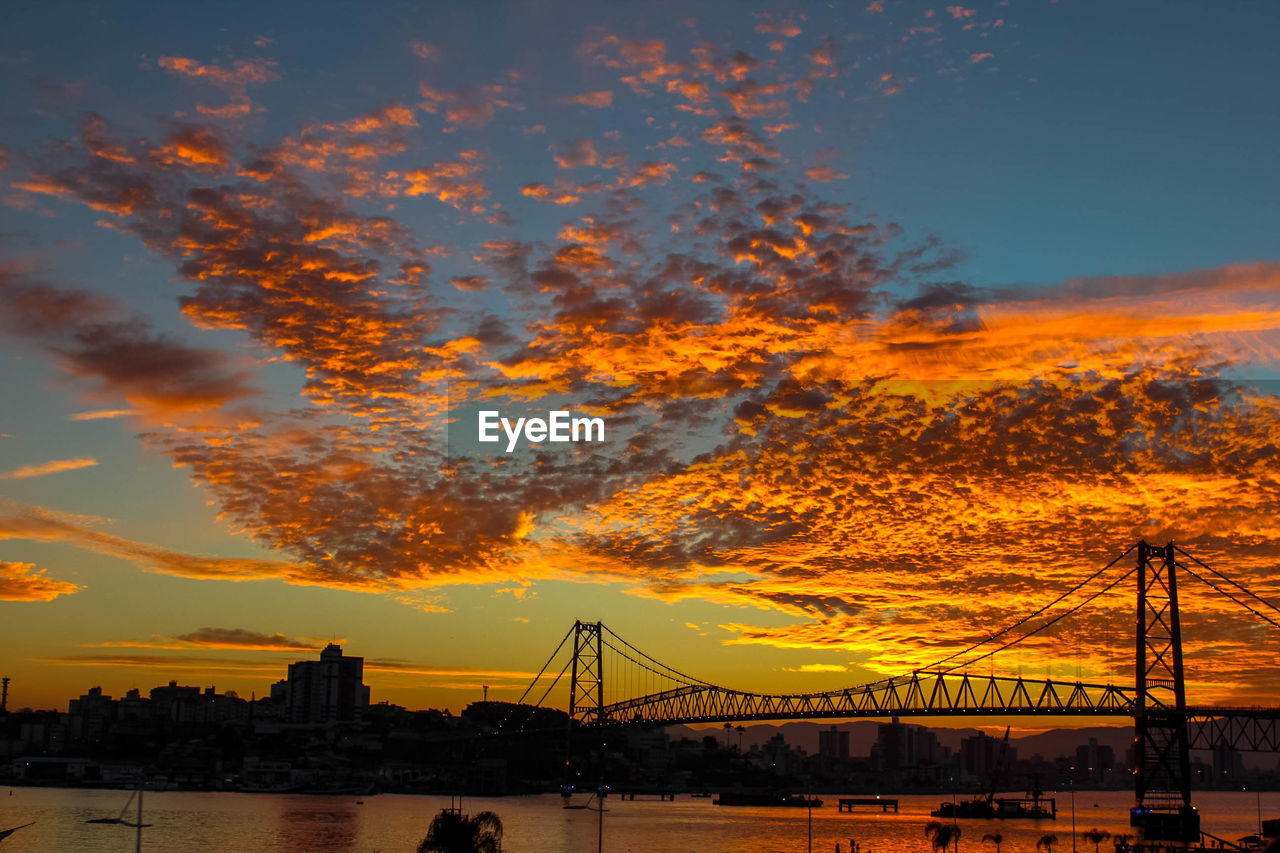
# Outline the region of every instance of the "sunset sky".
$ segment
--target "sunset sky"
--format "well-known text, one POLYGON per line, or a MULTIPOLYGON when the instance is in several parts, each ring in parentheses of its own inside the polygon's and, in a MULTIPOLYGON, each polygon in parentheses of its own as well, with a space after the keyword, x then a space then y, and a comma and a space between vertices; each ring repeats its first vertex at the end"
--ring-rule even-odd
MULTIPOLYGON (((288 664, 335 640, 364 659, 374 701, 457 710, 481 696, 514 701, 574 619, 599 620, 666 664, 739 690, 802 692, 855 684, 928 665, 1047 602, 1142 538, 1180 545, 1264 597, 1280 601, 1280 59, 1276 3, 1008 1, 958 5, 862 0, 853 4, 512 2, 488 4, 11 4, 0 37, 0 672, 13 678, 9 707, 59 707, 94 684, 113 695, 170 681, 264 694, 288 664), (529 418, 558 408, 604 419, 606 442, 516 447, 476 442, 477 411, 529 418)), ((1279 632, 1186 578, 1184 617, 1192 700, 1280 705, 1279 632)), ((1133 584, 1123 583, 1032 646, 982 662, 981 672, 1132 682, 1133 584)))

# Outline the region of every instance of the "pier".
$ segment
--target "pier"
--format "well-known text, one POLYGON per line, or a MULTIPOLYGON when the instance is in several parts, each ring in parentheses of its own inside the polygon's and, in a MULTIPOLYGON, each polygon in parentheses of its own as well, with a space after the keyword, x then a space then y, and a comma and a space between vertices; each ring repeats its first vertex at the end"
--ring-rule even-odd
POLYGON ((895 798, 887 798, 876 797, 872 798, 838 798, 838 811, 842 813, 846 811, 852 813, 855 806, 865 806, 880 807, 883 813, 887 813, 891 807, 896 814, 899 810, 899 800, 895 798))

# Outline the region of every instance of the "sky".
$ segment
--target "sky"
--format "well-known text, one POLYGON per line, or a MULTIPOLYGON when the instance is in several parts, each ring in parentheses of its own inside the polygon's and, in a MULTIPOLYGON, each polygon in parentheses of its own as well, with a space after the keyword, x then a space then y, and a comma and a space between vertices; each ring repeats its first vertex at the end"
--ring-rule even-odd
MULTIPOLYGON (((505 2, 488 4, 12 4, 0 43, 0 627, 11 707, 59 707, 94 684, 113 696, 174 680, 261 696, 293 661, 335 641, 364 658, 373 701, 457 710, 480 697, 514 701, 574 619, 598 620, 661 661, 710 682, 752 691, 806 693, 926 668, 1051 601, 1138 541, 1174 542, 1267 600, 1279 600, 1280 188, 1280 71, 1274 3, 1007 1, 953 5, 875 0, 866 4, 505 2), (604 422, 604 442, 480 443, 479 411, 517 420, 563 410, 604 422)), ((1276 704, 1276 629, 1191 579, 1183 579, 1183 621, 1192 701, 1276 704)), ((1131 578, 1026 643, 976 665, 984 672, 1131 683, 1134 610, 1131 578)))

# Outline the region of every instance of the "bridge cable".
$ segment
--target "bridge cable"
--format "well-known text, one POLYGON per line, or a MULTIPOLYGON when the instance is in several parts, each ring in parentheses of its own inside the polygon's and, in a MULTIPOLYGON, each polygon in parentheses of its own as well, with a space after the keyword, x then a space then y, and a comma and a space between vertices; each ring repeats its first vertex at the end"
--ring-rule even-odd
MULTIPOLYGON (((603 629, 625 646, 632 651, 661 668, 685 680, 690 686, 695 684, 707 687, 716 687, 713 684, 686 674, 662 663, 634 646, 606 626, 602 625, 603 629)), ((643 666, 639 661, 629 658, 634 663, 643 666)))
POLYGON ((556 677, 551 683, 536 704, 536 706, 541 707, 543 702, 565 673, 573 661, 571 657, 556 677))
MULTIPOLYGON (((958 651, 920 669, 923 670, 932 670, 953 659, 971 652, 1043 614, 1112 568, 1133 551, 1137 547, 1137 542, 1105 566, 1094 573, 1076 586, 1060 595, 1051 602, 1016 622, 1005 627, 965 649, 958 651)), ((983 659, 990 654, 974 659, 970 664, 983 659)), ((943 671, 950 672, 960 665, 956 665, 943 671)), ((998 651, 1009 646, 1003 646, 998 651)), ((1093 599, 1088 599, 1085 603, 1093 599)))
POLYGON ((524 700, 545 672, 570 636, 573 634, 574 628, 570 628, 546 662, 518 700, 516 704, 523 704, 524 700))
POLYGON ((1184 565, 1179 567, 1198 580, 1204 583, 1261 619, 1275 627, 1280 628, 1280 623, 1255 609, 1229 592, 1220 587, 1212 581, 1201 576, 1187 566, 1184 565))
POLYGON ((1137 572, 1136 566, 1100 590, 1073 607, 1065 611, 1039 627, 1028 632, 1020 637, 982 655, 963 663, 958 663, 941 671, 942 674, 950 673, 963 666, 967 667, 1021 642, 1053 625, 1064 618, 1072 614, 1113 588, 1137 572))
MULTIPOLYGON (((621 651, 606 640, 603 643, 604 647, 625 659, 634 665, 674 682, 683 684, 686 686, 695 686, 695 683, 682 682, 673 678, 665 672, 654 668, 645 663, 635 659, 621 651)), ((703 682, 695 682, 699 684, 710 687, 715 685, 710 685, 703 682)), ((663 665, 655 661, 660 667, 665 665, 663 665)))
POLYGON ((1182 549, 1175 546, 1175 550, 1221 579, 1273 611, 1280 612, 1280 607, 1262 598, 1238 582, 1200 560, 1182 549))

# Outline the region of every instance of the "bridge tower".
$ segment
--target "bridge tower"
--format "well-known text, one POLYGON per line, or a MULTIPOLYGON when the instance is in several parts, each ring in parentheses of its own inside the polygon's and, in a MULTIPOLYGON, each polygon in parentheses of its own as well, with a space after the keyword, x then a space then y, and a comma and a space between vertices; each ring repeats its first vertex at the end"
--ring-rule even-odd
POLYGON ((597 723, 604 718, 604 683, 602 646, 602 622, 585 622, 577 620, 573 630, 573 647, 572 670, 569 695, 569 715, 571 719, 581 718, 584 723, 590 717, 597 723))
POLYGON ((1131 825, 1140 828, 1145 840, 1192 841, 1199 839, 1200 817, 1191 804, 1189 750, 1182 648, 1178 606, 1174 543, 1154 547, 1143 541, 1138 544, 1137 591, 1135 727, 1135 805, 1131 812, 1131 825))

